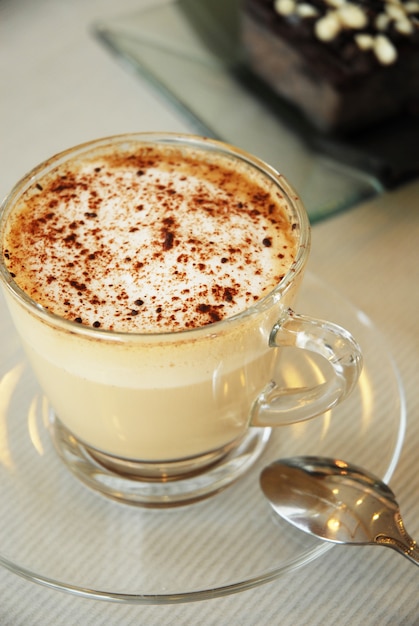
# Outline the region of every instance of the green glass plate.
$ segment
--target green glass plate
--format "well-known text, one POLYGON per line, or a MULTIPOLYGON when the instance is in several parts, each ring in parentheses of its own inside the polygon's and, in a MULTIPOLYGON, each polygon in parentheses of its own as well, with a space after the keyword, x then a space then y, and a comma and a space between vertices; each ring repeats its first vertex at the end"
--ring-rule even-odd
POLYGON ((297 112, 280 100, 247 69, 241 45, 238 12, 238 0, 180 0, 167 4, 157 5, 137 13, 93 25, 95 35, 126 64, 144 77, 186 117, 193 132, 223 140, 238 146, 262 158, 284 174, 301 195, 312 223, 369 198, 383 190, 383 186, 378 177, 361 163, 347 149, 343 160, 339 154, 339 145, 315 134, 297 112))

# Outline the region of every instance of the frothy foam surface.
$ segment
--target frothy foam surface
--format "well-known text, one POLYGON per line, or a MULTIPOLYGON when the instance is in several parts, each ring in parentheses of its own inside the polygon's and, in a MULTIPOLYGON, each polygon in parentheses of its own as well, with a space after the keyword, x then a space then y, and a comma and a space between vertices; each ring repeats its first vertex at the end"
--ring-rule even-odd
POLYGON ((296 238, 286 210, 286 202, 274 185, 254 176, 251 169, 240 161, 198 150, 152 146, 139 144, 125 151, 110 149, 66 163, 32 185, 21 198, 7 229, 4 251, 5 261, 16 282, 36 301, 62 317, 95 327, 132 332, 166 332, 198 327, 229 317, 246 309, 273 289, 292 265, 296 250, 296 238))

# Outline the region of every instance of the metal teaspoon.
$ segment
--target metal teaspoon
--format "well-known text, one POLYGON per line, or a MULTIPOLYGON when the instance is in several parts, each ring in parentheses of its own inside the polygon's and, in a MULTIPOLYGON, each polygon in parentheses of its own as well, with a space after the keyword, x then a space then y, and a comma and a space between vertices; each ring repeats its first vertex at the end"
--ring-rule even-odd
POLYGON ((361 468, 341 460, 311 456, 302 456, 277 461, 266 467, 261 473, 260 482, 262 490, 277 514, 298 528, 312 535, 333 543, 363 545, 383 545, 394 549, 419 566, 419 549, 416 543, 405 530, 397 501, 393 492, 384 482, 361 468))

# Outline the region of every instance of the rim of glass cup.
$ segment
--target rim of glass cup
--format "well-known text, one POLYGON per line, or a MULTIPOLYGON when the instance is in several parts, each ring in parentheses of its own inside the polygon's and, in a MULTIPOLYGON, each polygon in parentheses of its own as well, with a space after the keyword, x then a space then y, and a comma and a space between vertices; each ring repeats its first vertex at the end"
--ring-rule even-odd
POLYGON ((81 335, 109 338, 146 337, 150 339, 155 338, 182 337, 215 331, 240 319, 259 314, 272 306, 290 287, 296 277, 304 268, 310 248, 310 222, 306 211, 298 193, 280 172, 261 159, 233 145, 217 140, 192 134, 161 132, 142 132, 114 135, 82 143, 55 154, 32 169, 15 184, 0 206, 0 278, 11 293, 18 301, 50 325, 58 326, 81 335), (3 237, 9 215, 17 201, 29 187, 42 177, 75 156, 81 156, 100 148, 124 143, 172 145, 176 144, 203 151, 217 152, 234 158, 247 164, 257 170, 277 186, 285 198, 290 212, 289 216, 294 220, 298 227, 297 251, 296 258, 282 279, 271 292, 246 309, 234 315, 198 328, 184 329, 177 331, 142 332, 118 331, 82 325, 50 311, 34 300, 15 282, 4 262, 4 248, 3 237))

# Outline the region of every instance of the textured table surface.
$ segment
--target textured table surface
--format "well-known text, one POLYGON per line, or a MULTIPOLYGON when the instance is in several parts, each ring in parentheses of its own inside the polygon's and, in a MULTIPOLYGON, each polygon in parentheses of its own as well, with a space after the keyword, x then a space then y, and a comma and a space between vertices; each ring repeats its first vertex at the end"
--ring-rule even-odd
MULTIPOLYGON (((110 0, 3 0, 0 4, 0 72, 2 91, 0 102, 0 194, 4 195, 25 171, 53 153, 70 145, 99 136, 135 130, 154 130, 189 131, 184 121, 146 85, 121 69, 91 37, 88 27, 92 20, 135 9, 146 3, 139 0, 121 0, 117 5, 110 0)), ((132 606, 76 597, 31 583, 4 569, 0 569, 0 624, 18 626, 82 625, 186 624, 281 625, 384 624, 414 625, 419 623, 418 572, 415 566, 391 551, 373 547, 361 548, 336 547, 315 561, 277 581, 232 596, 195 603, 164 606, 132 606)), ((384 337, 402 375, 407 405, 407 431, 399 463, 390 484, 400 500, 408 531, 419 538, 419 377, 418 372, 419 350, 419 183, 413 183, 395 192, 386 194, 314 226, 310 270, 366 312, 384 337)))

